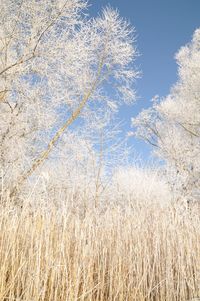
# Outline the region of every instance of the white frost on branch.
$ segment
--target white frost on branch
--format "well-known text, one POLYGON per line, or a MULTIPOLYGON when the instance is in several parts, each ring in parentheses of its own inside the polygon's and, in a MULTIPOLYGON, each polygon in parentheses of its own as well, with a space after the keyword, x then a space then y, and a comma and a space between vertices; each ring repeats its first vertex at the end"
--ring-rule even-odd
POLYGON ((98 18, 90 18, 85 14, 87 7, 87 2, 83 0, 50 0, 44 1, 2 0, 0 6, 0 105, 1 109, 0 124, 0 163, 8 184, 20 185, 48 158, 50 153, 57 144, 64 131, 80 117, 87 122, 94 113, 98 115, 99 110, 111 115, 115 113, 118 107, 123 101, 127 103, 135 102, 135 93, 133 87, 134 80, 138 77, 138 72, 134 69, 133 63, 137 54, 134 37, 134 31, 130 25, 120 17, 118 12, 110 8, 106 8, 98 18))
POLYGON ((200 29, 197 29, 194 34, 191 43, 181 48, 178 52, 176 56, 178 67, 178 73, 179 77, 177 83, 173 86, 169 95, 159 101, 154 101, 152 107, 141 112, 137 118, 133 119, 132 123, 137 129, 135 135, 145 140, 155 147, 156 154, 166 161, 168 167, 172 176, 171 183, 180 191, 182 196, 189 198, 195 195, 199 197, 200 155, 200 29), (171 172, 172 166, 175 172, 171 172))

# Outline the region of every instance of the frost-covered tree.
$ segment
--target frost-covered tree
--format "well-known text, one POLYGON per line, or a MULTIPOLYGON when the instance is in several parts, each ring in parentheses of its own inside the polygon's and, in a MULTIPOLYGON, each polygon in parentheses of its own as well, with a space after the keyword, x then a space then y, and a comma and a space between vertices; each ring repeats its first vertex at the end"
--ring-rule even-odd
MULTIPOLYGON (((119 128, 117 124, 113 125, 111 121, 111 125, 104 127, 100 124, 98 129, 96 128, 92 130, 84 127, 84 131, 80 129, 76 130, 69 130, 64 134, 59 144, 55 147, 56 151, 52 152, 48 159, 43 165, 43 169, 38 173, 34 173, 38 176, 33 177, 29 187, 25 186, 28 193, 28 198, 31 190, 31 203, 35 205, 39 202, 44 204, 51 203, 58 205, 60 208, 63 204, 66 206, 73 206, 82 210, 91 207, 95 208, 104 206, 110 199, 110 187, 112 184, 112 174, 119 166, 124 165, 127 159, 129 150, 126 144, 126 140, 121 140, 119 128), (88 131, 86 136, 85 130, 88 131)), ((26 197, 27 200, 27 192, 26 197)))
POLYGON ((169 188, 162 174, 162 169, 155 166, 145 168, 138 165, 133 165, 128 167, 119 167, 113 175, 112 180, 112 184, 111 188, 112 192, 111 200, 115 203, 121 204, 123 207, 128 204, 133 207, 141 206, 145 204, 146 206, 151 205, 158 205, 164 206, 170 202, 171 196, 169 188))
POLYGON ((134 45, 134 32, 127 22, 120 18, 118 12, 109 8, 103 10, 102 15, 96 18, 89 18, 86 14, 87 3, 83 0, 50 0, 44 1, 2 0, 0 6, 0 104, 1 108, 0 125, 0 163, 4 178, 12 187, 11 194, 15 194, 17 190, 49 156, 62 135, 71 124, 81 117, 82 124, 91 117, 95 110, 96 115, 99 111, 112 114, 123 100, 127 103, 134 101, 135 96, 132 84, 138 74, 132 64, 136 56, 136 49, 134 45))
POLYGON ((137 118, 133 119, 133 125, 137 127, 136 135, 145 140, 155 147, 156 154, 166 161, 170 172, 168 174, 171 184, 188 199, 189 197, 199 198, 200 158, 200 29, 197 29, 194 34, 191 43, 181 48, 177 53, 176 58, 178 65, 178 80, 171 90, 170 94, 159 102, 158 98, 154 98, 153 106, 148 109, 141 112, 137 118))

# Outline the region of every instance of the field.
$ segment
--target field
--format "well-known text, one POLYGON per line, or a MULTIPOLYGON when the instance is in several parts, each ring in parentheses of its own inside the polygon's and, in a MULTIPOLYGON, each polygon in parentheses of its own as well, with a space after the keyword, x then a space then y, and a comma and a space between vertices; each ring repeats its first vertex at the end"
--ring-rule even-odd
POLYGON ((162 301, 188 300, 200 296, 200 218, 198 214, 185 209, 177 208, 170 206, 161 207, 150 204, 146 206, 121 208, 117 206, 108 208, 101 212, 97 210, 87 210, 84 215, 71 210, 50 208, 32 210, 25 208, 18 210, 10 208, 2 208, 0 214, 0 300, 5 301, 79 301, 112 301, 145 301, 149 300, 162 301))

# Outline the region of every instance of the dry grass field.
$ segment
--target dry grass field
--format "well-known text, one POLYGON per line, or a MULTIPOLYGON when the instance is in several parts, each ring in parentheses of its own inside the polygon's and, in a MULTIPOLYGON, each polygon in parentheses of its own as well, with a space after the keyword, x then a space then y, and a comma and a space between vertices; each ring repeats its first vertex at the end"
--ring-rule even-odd
POLYGON ((0 212, 0 301, 91 301, 145 301, 149 300, 162 301, 189 300, 200 296, 200 216, 192 212, 180 211, 171 207, 162 208, 152 205, 146 205, 139 208, 109 208, 103 212, 88 210, 84 217, 68 210, 42 209, 32 212, 25 208, 19 211, 8 208, 2 208, 0 212))

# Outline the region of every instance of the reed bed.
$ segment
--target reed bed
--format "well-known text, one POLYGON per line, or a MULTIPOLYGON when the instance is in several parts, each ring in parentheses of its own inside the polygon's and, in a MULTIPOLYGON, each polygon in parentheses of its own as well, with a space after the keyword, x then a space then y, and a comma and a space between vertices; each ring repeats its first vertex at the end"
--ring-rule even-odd
POLYGON ((18 210, 7 208, 2 208, 0 214, 0 301, 76 301, 80 300, 89 301, 140 301, 153 300, 158 301, 189 300, 200 296, 200 219, 198 213, 185 210, 181 211, 171 206, 163 208, 151 205, 134 208, 122 208, 116 207, 108 208, 102 212, 95 210, 88 210, 83 216, 71 210, 41 209, 32 211, 25 209, 18 210))

